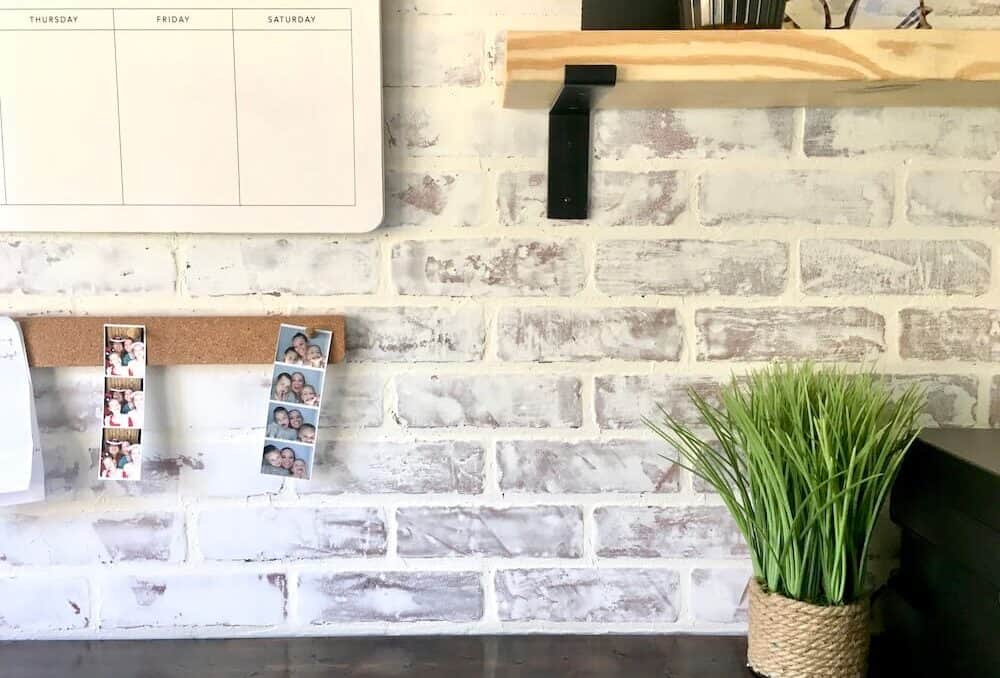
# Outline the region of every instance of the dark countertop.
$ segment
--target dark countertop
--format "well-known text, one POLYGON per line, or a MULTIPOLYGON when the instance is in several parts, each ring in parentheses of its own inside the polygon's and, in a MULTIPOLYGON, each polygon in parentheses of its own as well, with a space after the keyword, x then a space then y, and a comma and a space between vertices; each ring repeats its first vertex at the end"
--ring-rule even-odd
MULTIPOLYGON (((754 674, 745 668, 746 638, 742 636, 663 635, 659 636, 533 636, 338 638, 129 641, 61 641, 0 643, 0 674, 5 678, 219 678, 303 678, 330 677, 387 678, 401 676, 412 678, 692 678, 751 678, 754 674)), ((880 657, 878 642, 873 647, 873 666, 880 657)), ((894 674, 873 669, 871 676, 894 674)))
POLYGON ((541 636, 270 639, 65 642, 61 641, 0 643, 0 674, 5 678, 131 678, 194 678, 223 677, 284 678, 345 677, 385 678, 398 676, 464 678, 598 678, 746 678, 754 675, 745 668, 745 637, 679 636, 541 636))

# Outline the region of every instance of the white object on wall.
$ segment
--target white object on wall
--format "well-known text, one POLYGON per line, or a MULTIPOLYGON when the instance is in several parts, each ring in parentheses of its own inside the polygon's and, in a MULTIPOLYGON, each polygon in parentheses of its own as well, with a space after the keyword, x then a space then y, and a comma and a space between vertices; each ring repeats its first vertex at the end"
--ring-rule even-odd
POLYGON ((4 470, 0 475, 0 506, 29 503, 44 500, 44 475, 31 379, 19 326, 11 318, 0 318, 0 384, 3 390, 0 411, 0 430, 4 431, 3 442, 0 446, 0 467, 4 470))
POLYGON ((14 231, 366 232, 381 224, 384 204, 381 79, 380 3, 373 0, 242 0, 237 7, 225 7, 216 0, 159 0, 152 9, 110 8, 94 0, 49 0, 8 3, 0 0, 0 230, 14 231))

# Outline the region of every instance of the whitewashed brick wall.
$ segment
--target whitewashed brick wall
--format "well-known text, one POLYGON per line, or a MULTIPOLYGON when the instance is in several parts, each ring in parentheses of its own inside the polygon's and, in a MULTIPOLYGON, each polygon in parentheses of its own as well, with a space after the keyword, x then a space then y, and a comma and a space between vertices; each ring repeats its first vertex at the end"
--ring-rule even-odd
MULTIPOLYGON (((388 223, 370 235, 249 237, 0 235, 0 311, 13 313, 202 314, 344 312, 348 319, 348 363, 330 369, 332 396, 324 413, 315 480, 281 487, 256 474, 269 372, 262 367, 153 370, 144 482, 132 485, 95 480, 100 375, 85 369, 34 372, 50 499, 42 506, 0 510, 0 637, 128 637, 561 631, 592 632, 740 631, 746 619, 741 597, 748 570, 745 548, 717 498, 665 457, 640 422, 659 402, 691 422, 685 388, 710 394, 733 372, 781 358, 876 362, 895 388, 920 382, 931 394, 925 423, 937 426, 1000 426, 1000 158, 1000 109, 607 111, 595 119, 594 215, 580 224, 544 219, 546 116, 498 107, 504 28, 576 28, 580 0, 385 0, 388 223)), ((938 8, 939 25, 1000 27, 994 2, 951 0, 938 8)), ((889 537, 876 553, 883 567, 895 554, 889 537)))

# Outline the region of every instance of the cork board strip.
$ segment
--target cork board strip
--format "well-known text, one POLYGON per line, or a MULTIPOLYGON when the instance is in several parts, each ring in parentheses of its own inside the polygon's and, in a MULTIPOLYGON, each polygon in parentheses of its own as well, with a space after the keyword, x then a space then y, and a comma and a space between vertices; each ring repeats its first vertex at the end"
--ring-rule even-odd
POLYGON ((148 338, 154 350, 149 353, 148 365, 188 365, 269 364, 274 362, 279 327, 282 323, 331 331, 333 335, 329 363, 342 362, 345 354, 345 319, 338 315, 302 315, 298 316, 138 317, 29 317, 16 319, 21 326, 30 367, 80 367, 100 365, 100 349, 104 324, 145 325, 148 338))

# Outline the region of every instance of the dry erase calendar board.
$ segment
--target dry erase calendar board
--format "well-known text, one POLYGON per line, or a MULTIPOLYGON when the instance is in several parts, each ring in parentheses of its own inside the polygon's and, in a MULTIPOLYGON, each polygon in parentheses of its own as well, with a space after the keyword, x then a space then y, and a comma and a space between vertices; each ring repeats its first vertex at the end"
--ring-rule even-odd
POLYGON ((142 7, 108 5, 108 0, 56 0, 48 3, 0 2, 0 231, 361 232, 376 228, 383 218, 383 192, 380 17, 378 0, 292 0, 287 8, 274 0, 240 0, 237 7, 206 0, 168 0, 142 7))

